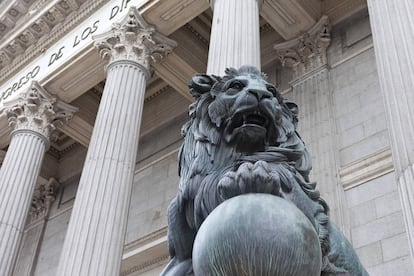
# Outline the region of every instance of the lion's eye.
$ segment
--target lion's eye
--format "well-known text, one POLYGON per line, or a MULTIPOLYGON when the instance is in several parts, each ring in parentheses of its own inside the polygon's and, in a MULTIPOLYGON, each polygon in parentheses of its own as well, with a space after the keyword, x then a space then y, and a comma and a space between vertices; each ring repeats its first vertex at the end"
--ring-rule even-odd
POLYGON ((267 90, 273 94, 273 96, 276 96, 277 95, 277 91, 276 88, 270 85, 267 85, 267 90))
POLYGON ((243 87, 243 83, 239 81, 233 81, 229 86, 229 88, 235 89, 237 90, 241 90, 243 87))

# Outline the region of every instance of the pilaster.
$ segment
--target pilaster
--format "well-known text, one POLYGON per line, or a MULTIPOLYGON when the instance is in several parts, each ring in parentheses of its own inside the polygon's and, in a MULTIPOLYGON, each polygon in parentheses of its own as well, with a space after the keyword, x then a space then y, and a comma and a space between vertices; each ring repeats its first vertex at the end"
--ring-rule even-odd
POLYGON ((176 43, 156 32, 155 28, 147 24, 135 8, 131 8, 128 16, 118 24, 114 25, 111 31, 95 37, 95 44, 103 58, 110 59, 107 68, 107 78, 100 104, 92 136, 80 181, 58 269, 58 275, 86 275, 115 275, 119 274, 131 192, 137 151, 146 83, 149 76, 152 63, 159 61, 172 50, 176 43))
POLYGON ((261 69, 260 54, 259 8, 261 1, 257 0, 213 0, 211 4, 214 12, 213 17, 208 59, 207 70, 207 74, 222 75, 227 67, 231 67, 238 68, 243 65, 251 65, 261 69))
POLYGON ((274 46, 277 55, 281 61, 283 66, 291 68, 293 72, 293 79, 290 83, 292 90, 292 100, 298 105, 299 109, 298 120, 298 130, 305 142, 311 154, 313 162, 313 168, 311 176, 311 180, 317 182, 323 198, 327 201, 331 209, 330 214, 334 221, 339 225, 343 227, 343 220, 340 208, 343 195, 343 190, 337 176, 337 169, 335 139, 336 128, 333 120, 332 97, 329 76, 329 69, 326 56, 326 50, 330 43, 329 21, 327 17, 323 16, 309 31, 298 37, 291 40, 274 46))
POLYGON ((0 275, 11 275, 18 252, 20 241, 30 205, 37 178, 39 174, 45 152, 49 145, 49 139, 54 129, 71 118, 76 109, 71 106, 59 101, 42 88, 38 83, 34 82, 29 89, 18 98, 4 104, 4 111, 8 118, 10 126, 13 128, 11 141, 0 171, 0 207, 0 261, 0 275))
POLYGON ((413 141, 414 133, 414 95, 413 91, 414 83, 414 53, 412 49, 414 42, 414 25, 412 15, 414 11, 414 2, 410 0, 392 1, 368 0, 368 6, 380 84, 386 110, 388 127, 390 134, 393 159, 407 231, 412 258, 414 262, 414 145, 413 141))
POLYGON ((41 182, 35 189, 32 200, 20 248, 15 267, 12 275, 27 276, 33 275, 35 270, 47 223, 49 216, 49 212, 52 204, 56 198, 56 193, 59 187, 59 184, 53 177, 47 181, 42 179, 45 182, 41 182))

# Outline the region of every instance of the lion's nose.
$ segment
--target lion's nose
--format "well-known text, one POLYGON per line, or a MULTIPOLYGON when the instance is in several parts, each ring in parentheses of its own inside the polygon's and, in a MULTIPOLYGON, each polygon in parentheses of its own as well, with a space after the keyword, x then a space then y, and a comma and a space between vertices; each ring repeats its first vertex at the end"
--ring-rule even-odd
POLYGON ((268 91, 260 89, 248 89, 248 92, 256 96, 257 99, 260 100, 264 98, 271 98, 273 94, 268 91))

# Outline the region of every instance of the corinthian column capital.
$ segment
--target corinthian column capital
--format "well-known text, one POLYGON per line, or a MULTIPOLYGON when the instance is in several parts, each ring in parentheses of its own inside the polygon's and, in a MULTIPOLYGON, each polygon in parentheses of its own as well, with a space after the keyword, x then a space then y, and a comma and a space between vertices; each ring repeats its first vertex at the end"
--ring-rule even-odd
POLYGON ((320 20, 309 30, 300 36, 288 41, 274 45, 274 49, 283 66, 289 67, 293 69, 296 78, 305 74, 326 64, 327 64, 326 50, 330 43, 330 31, 329 20, 327 16, 322 16, 320 20))
POLYGON ((60 184, 56 179, 52 178, 47 182, 41 184, 35 188, 32 199, 31 206, 29 212, 29 222, 32 222, 47 215, 51 205, 56 198, 56 192, 60 184))
POLYGON ((135 7, 131 7, 127 16, 119 23, 114 23, 111 31, 92 37, 95 41, 95 45, 98 49, 102 58, 109 58, 109 64, 119 61, 131 61, 139 64, 149 71, 151 63, 159 61, 172 51, 172 48, 176 46, 176 42, 157 32, 154 26, 148 24, 139 13, 135 7))
POLYGON ((13 100, 4 103, 4 108, 3 110, 8 118, 9 124, 14 130, 13 132, 30 131, 40 135, 46 139, 47 144, 52 133, 56 128, 71 119, 73 115, 78 109, 59 100, 51 95, 36 82, 34 81, 28 89, 17 98, 13 100))

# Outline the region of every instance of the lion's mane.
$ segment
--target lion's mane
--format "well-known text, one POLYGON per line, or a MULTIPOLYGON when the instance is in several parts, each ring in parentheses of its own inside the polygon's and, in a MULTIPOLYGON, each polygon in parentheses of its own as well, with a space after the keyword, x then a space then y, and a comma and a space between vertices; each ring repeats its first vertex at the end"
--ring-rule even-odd
POLYGON ((250 67, 237 69, 228 69, 224 77, 195 75, 189 85, 190 91, 196 100, 189 108, 190 121, 183 126, 182 131, 185 139, 179 154, 179 171, 180 177, 179 192, 177 198, 177 204, 180 212, 184 212, 189 228, 197 230, 208 214, 224 200, 218 190, 218 183, 226 172, 234 170, 244 162, 255 162, 261 160, 276 165, 272 167, 280 176, 283 193, 287 195, 293 191, 291 183, 292 179, 298 183, 304 193, 314 202, 317 209, 304 213, 311 217, 320 239, 323 252, 327 252, 328 242, 328 231, 326 225, 328 221, 328 207, 321 198, 319 193, 315 188, 315 183, 309 182, 309 175, 311 168, 311 163, 309 155, 302 140, 295 129, 297 119, 295 113, 296 105, 285 101, 278 92, 275 96, 280 104, 276 107, 278 116, 277 121, 277 131, 264 151, 247 154, 236 151, 234 147, 224 141, 222 129, 212 122, 211 116, 214 112, 213 108, 221 108, 214 94, 223 93, 224 83, 237 76, 243 75, 252 75, 259 78, 266 78, 256 70, 250 67))

